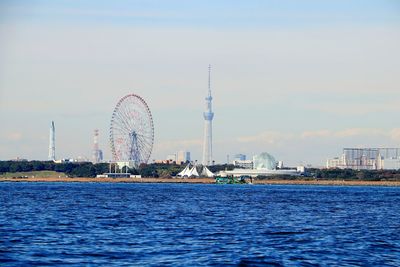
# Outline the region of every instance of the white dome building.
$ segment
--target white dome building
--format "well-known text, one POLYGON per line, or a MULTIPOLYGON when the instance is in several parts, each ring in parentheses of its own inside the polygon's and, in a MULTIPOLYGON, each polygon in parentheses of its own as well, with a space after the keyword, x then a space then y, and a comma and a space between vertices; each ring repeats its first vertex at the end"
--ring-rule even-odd
POLYGON ((261 154, 253 156, 253 169, 260 170, 275 170, 277 165, 277 163, 274 157, 268 153, 265 152, 261 153, 261 154))

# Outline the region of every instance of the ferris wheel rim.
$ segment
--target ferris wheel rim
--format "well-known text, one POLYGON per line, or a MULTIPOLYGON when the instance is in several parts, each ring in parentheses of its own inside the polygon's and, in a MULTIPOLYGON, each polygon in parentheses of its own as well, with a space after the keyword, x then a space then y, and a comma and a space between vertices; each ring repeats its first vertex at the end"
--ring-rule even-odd
POLYGON ((154 143, 154 126, 152 114, 145 100, 137 94, 131 93, 120 98, 115 107, 112 114, 110 128, 110 145, 112 154, 114 161, 126 160, 134 160, 136 164, 147 163, 150 158, 154 143), (133 123, 133 115, 137 117, 133 123), (132 159, 132 153, 135 153, 134 159, 132 159), (124 156, 129 154, 128 159, 124 156), (125 151, 120 151, 121 149, 125 149, 125 151))

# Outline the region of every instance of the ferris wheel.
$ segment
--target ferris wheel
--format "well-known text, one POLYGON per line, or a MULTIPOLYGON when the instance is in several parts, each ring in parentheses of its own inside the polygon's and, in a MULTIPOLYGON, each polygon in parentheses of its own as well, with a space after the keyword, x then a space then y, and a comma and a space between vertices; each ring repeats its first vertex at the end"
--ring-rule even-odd
POLYGON ((119 100, 113 112, 110 127, 110 141, 112 154, 115 161, 133 161, 136 167, 141 163, 147 163, 150 157, 153 145, 154 137, 154 129, 152 117, 150 110, 145 101, 140 96, 133 94, 129 94, 119 100))

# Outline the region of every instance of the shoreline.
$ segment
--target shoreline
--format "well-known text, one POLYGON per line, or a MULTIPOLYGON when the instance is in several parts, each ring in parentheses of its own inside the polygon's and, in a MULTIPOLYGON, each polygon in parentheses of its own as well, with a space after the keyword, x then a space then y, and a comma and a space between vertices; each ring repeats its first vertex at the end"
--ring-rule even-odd
MULTIPOLYGON (((215 184, 215 178, 92 178, 82 177, 70 178, 48 177, 35 177, 33 178, 0 178, 0 182, 75 182, 98 183, 179 183, 202 184, 215 184)), ((400 181, 369 181, 347 180, 271 180, 261 180, 253 179, 253 185, 315 185, 338 186, 400 186, 400 181)))

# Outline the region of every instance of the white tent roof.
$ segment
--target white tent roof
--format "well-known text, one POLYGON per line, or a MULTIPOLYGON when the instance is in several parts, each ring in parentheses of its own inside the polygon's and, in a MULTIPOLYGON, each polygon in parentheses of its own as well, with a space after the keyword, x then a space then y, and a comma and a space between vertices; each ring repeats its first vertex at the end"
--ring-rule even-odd
POLYGON ((198 177, 199 175, 197 171, 196 166, 193 166, 191 170, 189 172, 188 177, 198 177))
POLYGON ((186 176, 191 176, 189 175, 191 170, 190 169, 190 164, 188 164, 182 171, 177 174, 177 176, 183 177, 186 176))
POLYGON ((201 173, 201 176, 208 177, 213 177, 216 175, 210 171, 206 166, 203 166, 203 169, 201 173))

